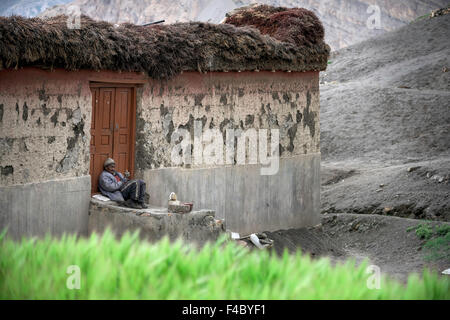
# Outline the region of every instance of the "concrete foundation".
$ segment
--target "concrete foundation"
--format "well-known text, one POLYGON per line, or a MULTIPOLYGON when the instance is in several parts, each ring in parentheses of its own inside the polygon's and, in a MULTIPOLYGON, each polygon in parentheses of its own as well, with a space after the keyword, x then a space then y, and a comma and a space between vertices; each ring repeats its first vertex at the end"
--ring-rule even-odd
POLYGON ((194 208, 208 208, 216 211, 216 217, 226 220, 228 229, 243 234, 256 232, 312 226, 319 223, 320 199, 320 154, 309 154, 293 157, 280 159, 279 172, 274 175, 260 175, 260 165, 224 166, 212 168, 193 169, 177 168, 169 168, 149 170, 144 173, 144 178, 147 183, 150 196, 150 202, 155 205, 162 205, 167 202, 170 192, 175 192, 180 200, 194 202, 194 208))
POLYGON ((48 233, 55 235, 60 235, 63 233, 75 233, 81 235, 87 235, 88 227, 88 213, 90 194, 90 176, 80 177, 20 185, 4 186, 0 186, 0 230, 8 226, 8 235, 18 240, 21 236, 42 236, 48 233))
POLYGON ((217 240, 220 235, 225 232, 225 224, 223 220, 215 220, 215 211, 209 210, 204 210, 194 211, 185 214, 169 213, 166 208, 154 207, 139 210, 126 208, 117 206, 115 202, 109 201, 105 202, 92 199, 90 204, 89 215, 89 233, 96 232, 101 233, 109 227, 117 237, 121 237, 125 232, 132 232, 139 230, 141 238, 152 241, 158 240, 167 235, 172 240, 179 238, 189 241, 201 243, 217 240))

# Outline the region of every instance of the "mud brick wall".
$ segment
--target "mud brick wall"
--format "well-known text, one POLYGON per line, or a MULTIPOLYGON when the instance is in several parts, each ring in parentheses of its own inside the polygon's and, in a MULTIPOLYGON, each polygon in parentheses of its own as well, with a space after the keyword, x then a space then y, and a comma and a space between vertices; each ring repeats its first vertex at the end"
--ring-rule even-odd
POLYGON ((169 167, 175 166, 171 160, 171 151, 176 142, 171 140, 172 133, 179 127, 191 131, 191 138, 193 140, 194 120, 201 121, 204 129, 219 129, 225 139, 225 131, 229 128, 246 130, 252 128, 257 129, 280 129, 280 154, 281 158, 320 152, 319 100, 318 72, 239 72, 219 73, 215 72, 204 74, 193 72, 187 72, 167 82, 152 81, 137 92, 137 121, 136 166, 141 172, 150 169, 169 167))
POLYGON ((21 70, 0 70, 0 155, 1 185, 3 186, 45 181, 58 178, 81 176, 89 174, 89 130, 91 115, 91 95, 88 81, 74 73, 62 71, 58 72, 52 72, 34 69, 25 69, 21 70))
POLYGON ((8 235, 18 239, 22 236, 42 236, 48 233, 59 235, 63 233, 76 233, 80 235, 88 235, 88 215, 91 186, 91 179, 89 175, 89 154, 92 99, 89 83, 99 78, 112 80, 142 78, 142 74, 128 73, 86 71, 45 70, 34 68, 26 68, 15 70, 0 70, 0 230, 8 226, 8 235))
POLYGON ((92 101, 89 83, 101 78, 103 82, 134 82, 143 84, 137 87, 136 169, 135 176, 146 180, 150 194, 150 204, 166 207, 168 194, 172 191, 178 192, 181 200, 193 201, 196 209, 204 208, 216 211, 217 217, 226 220, 231 230, 243 233, 309 226, 318 223, 320 204, 320 162, 319 93, 318 72, 216 72, 210 73, 186 72, 169 81, 148 80, 143 74, 131 73, 83 71, 72 72, 61 70, 51 71, 34 68, 0 71, 0 210, 0 227, 9 226, 15 235, 42 234, 47 231, 57 234, 69 230, 83 234, 87 232, 87 211, 90 193, 89 154, 92 101), (280 129, 280 154, 279 173, 263 177, 260 173, 261 164, 207 165, 203 163, 182 167, 173 165, 170 154, 176 142, 171 139, 172 133, 178 128, 189 130, 192 139, 195 120, 201 121, 203 128, 218 129, 224 137, 227 129, 280 129))
POLYGON ((228 228, 241 234, 311 226, 319 223, 320 199, 320 158, 319 91, 318 72, 245 72, 199 73, 189 72, 181 75, 167 82, 153 81, 139 89, 137 95, 137 119, 136 164, 137 172, 147 183, 151 204, 166 207, 169 193, 176 192, 180 200, 193 202, 195 208, 207 208, 215 211, 218 218, 225 219, 228 228), (279 146, 280 156, 278 173, 271 175, 261 175, 261 162, 254 164, 233 162, 220 164, 194 163, 188 165, 172 163, 171 152, 177 142, 171 140, 172 133, 178 128, 187 129, 194 140, 194 124, 196 120, 202 122, 203 128, 219 129, 225 143, 226 129, 279 129, 279 146))

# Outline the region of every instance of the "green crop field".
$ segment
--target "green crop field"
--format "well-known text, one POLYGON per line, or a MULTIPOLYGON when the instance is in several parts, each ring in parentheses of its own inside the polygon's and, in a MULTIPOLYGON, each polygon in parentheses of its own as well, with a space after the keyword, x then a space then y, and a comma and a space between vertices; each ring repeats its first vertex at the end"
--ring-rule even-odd
POLYGON ((450 279, 425 271, 422 276, 410 275, 407 285, 382 277, 379 289, 368 289, 367 280, 372 274, 366 272, 367 262, 357 266, 352 261, 334 266, 326 259, 313 260, 299 252, 294 255, 286 253, 281 257, 266 251, 250 251, 222 239, 216 243, 205 245, 200 251, 179 241, 172 243, 166 239, 154 244, 141 241, 137 234, 125 235, 119 242, 109 231, 102 235, 93 235, 88 238, 77 238, 73 236, 64 236, 58 239, 48 236, 42 239, 25 238, 17 242, 7 239, 4 231, 0 237, 0 299, 7 299, 450 299, 450 279), (75 272, 69 266, 79 267, 79 289, 73 288, 75 272))

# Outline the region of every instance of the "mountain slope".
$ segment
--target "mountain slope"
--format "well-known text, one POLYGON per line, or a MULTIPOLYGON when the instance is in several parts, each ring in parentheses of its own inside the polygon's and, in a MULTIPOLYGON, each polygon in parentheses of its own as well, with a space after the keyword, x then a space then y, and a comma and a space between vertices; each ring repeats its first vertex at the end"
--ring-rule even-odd
POLYGON ((56 5, 61 5, 66 4, 72 0, 2 0, 0 3, 0 16, 20 15, 26 17, 33 17, 41 13, 46 10, 51 8, 56 5))
POLYGON ((450 65, 450 42, 447 37, 450 26, 450 14, 440 17, 420 21, 398 30, 335 52, 330 58, 331 63, 325 73, 321 75, 321 114, 322 118, 321 137, 321 151, 324 159, 369 158, 379 158, 383 160, 394 160, 403 159, 407 156, 422 159, 448 153, 450 149, 450 134, 448 125, 450 121, 449 103, 450 85, 450 72, 444 72, 450 65))
POLYGON ((66 13, 67 9, 70 5, 77 5, 82 12, 95 19, 104 20, 115 23, 130 22, 138 24, 142 24, 163 19, 168 23, 190 21, 208 21, 218 23, 225 17, 225 13, 239 7, 255 3, 267 4, 276 6, 295 7, 302 7, 314 11, 323 22, 326 32, 326 42, 334 49, 338 49, 400 27, 418 17, 447 4, 448 0, 382 0, 378 1, 368 0, 348 0, 344 1, 338 0, 181 0, 177 1, 159 0, 76 0, 68 4, 55 7, 46 11, 44 15, 53 15, 66 13), (367 27, 367 21, 375 11, 369 9, 369 5, 378 5, 380 12, 380 29, 371 29, 367 27))
POLYGON ((321 77, 321 147, 323 166, 322 209, 326 211, 393 214, 403 216, 435 219, 450 220, 450 71, 450 42, 447 37, 450 26, 450 14, 439 17, 421 20, 395 31, 335 52, 328 69, 321 77))

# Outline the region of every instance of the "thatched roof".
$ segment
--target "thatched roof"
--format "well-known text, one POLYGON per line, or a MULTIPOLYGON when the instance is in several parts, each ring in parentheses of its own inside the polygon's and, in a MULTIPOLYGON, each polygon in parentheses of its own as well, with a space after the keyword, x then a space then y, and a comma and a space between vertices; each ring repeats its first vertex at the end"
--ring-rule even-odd
MULTIPOLYGON (((70 70, 86 69, 99 70, 114 70, 144 72, 154 79, 169 79, 184 70, 213 71, 275 70, 308 71, 325 69, 330 49, 323 41, 323 26, 313 13, 300 8, 303 15, 296 16, 294 20, 289 17, 289 24, 295 23, 291 32, 284 26, 277 24, 269 31, 245 26, 245 22, 234 20, 230 22, 241 26, 229 24, 213 24, 196 22, 167 25, 140 26, 129 24, 115 25, 105 22, 95 21, 85 16, 81 16, 81 29, 68 29, 66 15, 46 19, 34 18, 29 19, 17 16, 7 17, 0 17, 0 69, 33 66, 48 68, 62 68, 70 70), (275 32, 278 27, 281 32, 275 32)), ((276 8, 284 12, 285 8, 276 8)))
POLYGON ((303 8, 296 8, 274 7, 266 5, 260 5, 256 4, 236 9, 226 15, 225 23, 232 24, 239 27, 246 26, 250 26, 259 30, 261 34, 268 35, 280 41, 294 44, 298 46, 304 46, 313 47, 323 42, 324 38, 324 29, 320 21, 313 12, 303 8))

